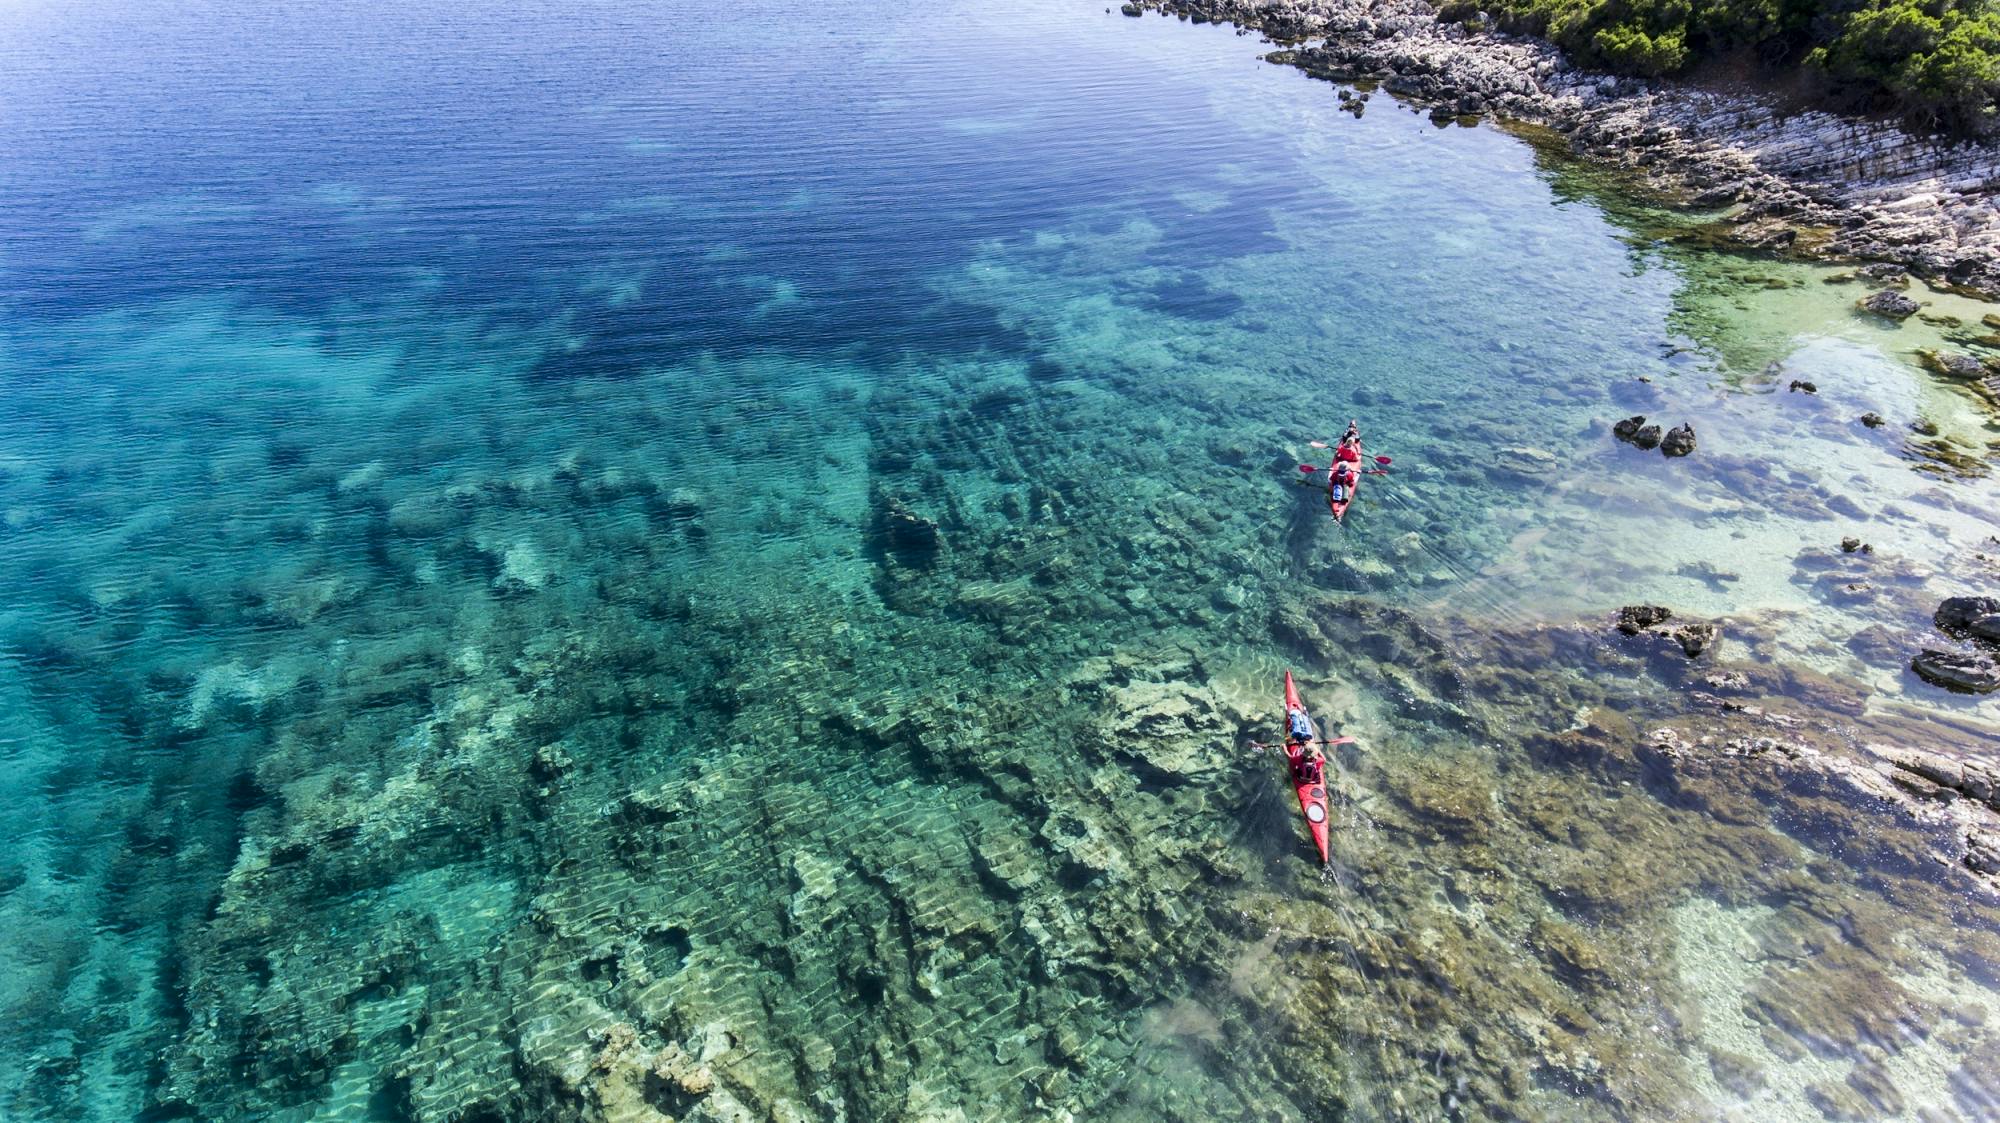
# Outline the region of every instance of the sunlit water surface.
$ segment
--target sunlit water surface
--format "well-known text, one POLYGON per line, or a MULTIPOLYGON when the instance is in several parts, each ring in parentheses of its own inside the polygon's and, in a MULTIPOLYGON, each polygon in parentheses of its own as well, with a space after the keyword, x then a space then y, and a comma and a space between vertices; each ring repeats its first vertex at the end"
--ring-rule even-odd
POLYGON ((1755 729, 1838 752, 1916 744, 1990 754, 2000 703, 1944 695, 1906 672, 1938 597, 2000 584, 1987 407, 1917 368, 1918 348, 1975 346, 1984 306, 1919 288, 1937 322, 1864 320, 1836 269, 1713 256, 1660 243, 1671 222, 1493 126, 1440 128, 1377 94, 1360 117, 1228 31, 1037 0, 1025 5, 265 5, 15 5, 0 28, 0 664, 0 1096, 4 1119, 674 1119, 1979 1118, 1997 1111, 1996 911, 1947 853, 1955 840, 1759 748, 1679 763, 1649 750, 1657 721, 1700 737, 1689 689, 1739 694, 1717 741, 1755 729), (1276 763, 1241 746, 1275 730, 1279 671, 1291 665, 1323 721, 1362 740, 1343 760, 1334 871, 1316 870, 1276 763), (1391 461, 1337 528, 1297 469, 1352 416, 1391 461), (1724 624, 1707 664, 1609 637, 1608 612, 1638 599, 1724 624), (1634 412, 1697 425, 1701 450, 1674 461, 1613 442, 1607 424, 1634 412))

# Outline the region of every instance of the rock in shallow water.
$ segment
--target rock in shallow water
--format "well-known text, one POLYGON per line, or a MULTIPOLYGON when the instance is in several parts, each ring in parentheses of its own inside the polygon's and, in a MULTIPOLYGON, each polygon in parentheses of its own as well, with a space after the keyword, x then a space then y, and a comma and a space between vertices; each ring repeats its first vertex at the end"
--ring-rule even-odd
POLYGON ((1643 605, 1621 607, 1619 613, 1617 627, 1620 632, 1627 635, 1636 635, 1669 619, 1672 615, 1671 610, 1663 606, 1643 605))
POLYGON ((1713 646, 1719 635, 1719 626, 1710 622, 1690 622, 1656 632, 1652 630, 1672 618, 1672 611, 1663 606, 1651 605, 1634 605, 1620 608, 1616 626, 1618 631, 1631 637, 1649 633, 1669 639, 1678 645, 1686 657, 1694 659, 1713 646))
POLYGON ((1969 354, 1941 352, 1927 349, 1918 351, 1919 359, 1924 367, 1933 373, 1946 377, 1970 380, 1983 379, 1988 372, 1981 360, 1969 354))
POLYGON ((1933 621, 1937 628, 1956 639, 1971 639, 2000 646, 2000 599, 1983 596, 1962 596, 1948 598, 1940 604, 1933 617, 1933 621))
POLYGON ((1691 425, 1684 422, 1667 433, 1660 443, 1661 450, 1666 457, 1683 457, 1692 453, 1696 447, 1696 438, 1691 425))
POLYGON ((1895 290, 1884 290, 1872 294, 1858 303, 1859 309, 1873 314, 1900 321, 1916 313, 1921 307, 1917 301, 1895 290))
POLYGON ((1954 692, 1985 694, 2000 688, 2000 664, 1991 655, 1975 652, 1957 652, 1926 649, 1911 661, 1911 669, 1926 681, 1954 692))
POLYGON ((1672 630, 1669 634, 1681 647, 1685 655, 1691 659, 1696 658, 1712 645, 1718 635, 1718 628, 1712 623, 1693 623, 1684 625, 1672 630))

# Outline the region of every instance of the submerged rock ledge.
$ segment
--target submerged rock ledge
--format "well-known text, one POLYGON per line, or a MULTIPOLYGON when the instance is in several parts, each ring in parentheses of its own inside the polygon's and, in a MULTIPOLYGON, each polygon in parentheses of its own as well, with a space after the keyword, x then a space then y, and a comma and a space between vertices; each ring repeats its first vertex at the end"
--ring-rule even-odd
POLYGON ((1292 46, 1267 57, 1333 81, 1379 82, 1389 93, 1454 115, 1485 114, 1553 130, 1571 153, 1636 174, 1645 185, 1687 205, 1727 209, 1716 233, 1723 244, 1821 257, 1874 259, 1899 263, 1934 281, 2000 297, 2000 212, 1990 195, 2000 178, 2000 149, 1976 142, 1947 143, 1912 134, 1891 121, 1814 111, 1789 113, 1769 99, 1664 80, 1622 78, 1576 67, 1550 43, 1443 23, 1425 0, 1144 0, 1140 5, 1200 22, 1235 23, 1292 46))

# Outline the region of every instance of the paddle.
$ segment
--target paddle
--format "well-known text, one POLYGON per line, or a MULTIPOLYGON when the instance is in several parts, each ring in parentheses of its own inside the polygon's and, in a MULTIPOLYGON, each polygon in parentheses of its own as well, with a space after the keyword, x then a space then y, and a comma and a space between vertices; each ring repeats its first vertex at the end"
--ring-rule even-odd
MULTIPOLYGON (((1374 460, 1381 468, 1366 470, 1364 474, 1386 474, 1386 468, 1393 463, 1392 457, 1384 456, 1375 456, 1374 460)), ((1309 474, 1328 469, 1320 466, 1301 464, 1298 469, 1302 474, 1309 474)))
MULTIPOLYGON (((1359 743, 1354 736, 1343 736, 1336 739, 1302 742, 1306 744, 1318 744, 1327 746, 1359 743)), ((1248 747, 1260 750, 1278 748, 1284 748, 1284 745, 1269 744, 1251 741, 1246 743, 1248 747)))

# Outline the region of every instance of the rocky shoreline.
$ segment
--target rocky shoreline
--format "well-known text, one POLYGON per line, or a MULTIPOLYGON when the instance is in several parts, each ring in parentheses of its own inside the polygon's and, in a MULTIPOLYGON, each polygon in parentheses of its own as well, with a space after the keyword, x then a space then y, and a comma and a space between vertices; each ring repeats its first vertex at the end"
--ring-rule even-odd
MULTIPOLYGON (((1329 80, 1371 86, 1430 109, 1436 119, 1482 115, 1549 130, 1575 155, 1634 174, 1640 184, 1678 203, 1720 212, 1712 234, 1723 245, 1819 258, 1849 258, 1899 263, 1931 282, 2000 297, 2000 213, 1991 194, 2000 183, 2000 148, 1978 143, 1945 144, 1910 133, 1892 122, 1815 111, 1792 112, 1756 94, 1705 89, 1679 82, 1616 77, 1575 67, 1551 44, 1442 21, 1425 0, 1136 0, 1121 9, 1134 17, 1151 9, 1199 23, 1230 23, 1260 32, 1285 47, 1267 57, 1329 80)), ((1342 99, 1359 114, 1365 96, 1342 99)))

